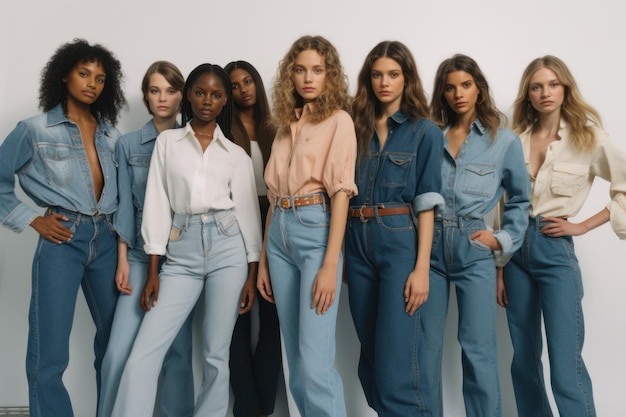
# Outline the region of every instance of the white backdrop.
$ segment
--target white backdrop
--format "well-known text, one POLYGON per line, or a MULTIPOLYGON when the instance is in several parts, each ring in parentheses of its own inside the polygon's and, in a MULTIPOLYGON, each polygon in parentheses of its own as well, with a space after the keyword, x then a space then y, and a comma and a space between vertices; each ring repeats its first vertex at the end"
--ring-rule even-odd
MULTIPOLYGON (((106 45, 120 58, 126 76, 125 89, 129 104, 117 127, 123 132, 140 128, 147 118, 140 96, 140 80, 149 63, 162 58, 176 63, 185 74, 202 62, 224 64, 240 58, 254 63, 269 86, 279 61, 295 39, 304 34, 320 34, 332 41, 339 51, 354 92, 356 76, 367 52, 380 40, 393 39, 406 43, 414 53, 427 92, 431 92, 434 73, 440 61, 459 51, 476 58, 489 80, 499 107, 509 115, 521 73, 531 59, 549 53, 561 57, 570 66, 586 99, 600 111, 608 132, 621 149, 626 149, 626 128, 620 121, 624 109, 622 81, 626 59, 623 54, 625 3, 617 0, 530 0, 523 2, 492 0, 426 2, 415 0, 398 0, 391 2, 324 0, 297 3, 286 0, 196 1, 133 0, 98 2, 80 0, 25 0, 3 2, 0 20, 0 142, 20 120, 36 113, 40 71, 57 46, 77 36, 106 45)), ((626 332, 622 321, 626 318, 622 303, 626 288, 621 260, 626 246, 605 226, 575 240, 583 271, 586 294, 584 300, 587 330, 584 354, 593 379, 598 414, 604 416, 624 416, 626 332)), ((0 406, 27 405, 27 386, 24 368, 30 288, 30 268, 36 237, 32 228, 17 236, 2 227, 0 239, 0 406)), ((95 405, 95 388, 92 352, 93 326, 82 294, 78 302, 71 344, 71 363, 64 377, 78 417, 92 416, 95 405)), ((348 412, 350 417, 375 416, 366 406, 356 375, 358 346, 343 292, 340 309, 337 362, 343 376, 348 412)), ((445 404, 448 416, 462 416, 460 354, 456 338, 456 309, 450 311, 444 359, 445 404)), ((503 310, 498 313, 504 416, 516 416, 508 368, 512 354, 503 310)), ((583 219, 602 208, 607 201, 607 185, 600 180, 578 218, 583 219)), ((282 395, 275 416, 287 416, 282 395)))

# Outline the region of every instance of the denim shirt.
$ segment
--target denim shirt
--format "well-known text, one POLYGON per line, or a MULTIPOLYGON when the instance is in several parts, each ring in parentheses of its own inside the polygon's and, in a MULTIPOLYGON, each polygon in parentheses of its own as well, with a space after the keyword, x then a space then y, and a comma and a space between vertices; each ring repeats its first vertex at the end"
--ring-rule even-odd
POLYGON ((18 233, 24 230, 40 213, 17 197, 15 190, 15 174, 25 193, 40 207, 58 207, 88 215, 103 214, 111 214, 117 209, 117 191, 116 164, 114 156, 114 145, 119 136, 117 129, 99 119, 94 139, 104 180, 104 185, 99 201, 96 201, 90 167, 83 144, 79 127, 65 116, 62 106, 59 104, 48 112, 40 114, 20 122, 8 136, 0 147, 0 224, 18 233))
MULTIPOLYGON (((141 235, 141 228, 146 187, 150 163, 158 132, 152 120, 150 120, 139 130, 122 135, 116 144, 115 151, 118 167, 118 187, 119 201, 118 208, 113 218, 113 224, 121 240, 128 244, 129 248, 136 248, 143 252, 144 241, 141 235)), ((174 127, 179 128, 178 124, 174 127)))
POLYGON ((443 136, 441 130, 431 121, 425 119, 413 120, 399 111, 387 119, 388 129, 388 137, 382 149, 376 132, 370 144, 370 152, 358 161, 357 176, 358 195, 351 199, 351 205, 354 209, 364 205, 392 204, 397 203, 411 205, 415 214, 443 205, 443 199, 439 192, 441 188, 441 168, 443 149, 443 136))
POLYGON ((443 217, 462 217, 468 219, 481 219, 494 208, 506 190, 508 199, 504 202, 501 229, 494 232, 494 236, 502 246, 502 253, 496 253, 496 258, 507 258, 521 246, 528 223, 530 200, 530 186, 520 139, 512 131, 498 128, 497 138, 492 140, 490 133, 477 118, 473 123, 470 131, 455 160, 448 150, 448 138, 444 140, 445 149, 441 174, 443 182, 442 192, 445 202, 443 217))

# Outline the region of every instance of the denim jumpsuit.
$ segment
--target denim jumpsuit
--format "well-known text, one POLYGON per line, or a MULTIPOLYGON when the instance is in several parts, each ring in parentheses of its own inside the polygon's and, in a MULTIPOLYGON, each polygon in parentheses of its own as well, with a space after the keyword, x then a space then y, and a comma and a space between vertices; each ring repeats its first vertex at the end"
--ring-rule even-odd
POLYGON ((419 332, 421 312, 419 308, 411 317, 405 311, 404 289, 407 278, 414 268, 417 260, 417 237, 416 214, 444 204, 440 194, 443 135, 435 124, 425 119, 415 120, 398 111, 388 119, 388 138, 382 149, 376 133, 371 141, 369 154, 361 156, 357 169, 358 196, 351 198, 351 210, 365 206, 377 208, 410 207, 411 213, 376 217, 364 220, 358 217, 349 217, 346 238, 346 272, 351 312, 361 346, 358 374, 368 403, 381 416, 431 416, 428 401, 428 379, 422 377, 422 363, 431 359, 421 356, 419 332))
POLYGON ((46 212, 64 214, 70 220, 61 222, 74 233, 71 241, 56 244, 40 236, 35 252, 32 269, 32 288, 29 316, 29 332, 26 365, 29 388, 30 415, 34 417, 72 417, 73 413, 70 399, 62 378, 69 361, 69 341, 78 290, 81 285, 96 329, 94 345, 97 385, 100 392, 101 366, 108 340, 117 298, 114 278, 117 260, 117 243, 110 219, 117 206, 117 188, 114 146, 120 132, 99 119, 94 139, 105 184, 98 202, 95 197, 91 172, 78 126, 68 120, 60 104, 50 111, 20 122, 8 136, 0 148, 0 224, 18 233, 22 232, 40 213, 18 199, 15 193, 15 174, 24 192, 39 206, 48 208, 46 212))
POLYGON ((508 258, 521 245, 528 222, 529 198, 530 187, 519 137, 507 130, 499 129, 496 138, 476 119, 455 160, 448 150, 448 140, 444 140, 444 155, 441 173, 443 183, 442 192, 445 202, 443 213, 436 218, 431 259, 430 288, 429 299, 422 308, 423 341, 426 347, 425 357, 429 357, 427 374, 433 387, 433 416, 443 416, 441 384, 441 366, 444 332, 448 306, 450 283, 455 283, 459 313, 458 338, 462 349, 463 391, 467 417, 500 417, 502 412, 496 346, 496 257, 508 258), (492 210, 506 190, 507 194, 501 230, 493 233, 503 249, 495 254, 486 246, 470 237, 474 232, 486 229, 483 217, 492 210))
MULTIPOLYGON (((114 342, 109 345, 103 360, 101 397, 98 412, 98 417, 110 417, 125 364, 130 352, 144 315, 139 302, 146 279, 149 258, 143 250, 144 241, 141 234, 141 226, 146 185, 151 156, 158 133, 152 121, 148 121, 142 129, 122 136, 116 144, 116 158, 118 162, 118 175, 119 205, 113 219, 115 229, 120 239, 128 244, 129 282, 133 289, 132 295, 121 295, 118 299, 110 337, 114 342)), ((162 372, 161 409, 164 417, 188 417, 192 415, 194 406, 194 395, 192 361, 192 328, 193 314, 191 314, 173 343, 164 361, 162 372)))

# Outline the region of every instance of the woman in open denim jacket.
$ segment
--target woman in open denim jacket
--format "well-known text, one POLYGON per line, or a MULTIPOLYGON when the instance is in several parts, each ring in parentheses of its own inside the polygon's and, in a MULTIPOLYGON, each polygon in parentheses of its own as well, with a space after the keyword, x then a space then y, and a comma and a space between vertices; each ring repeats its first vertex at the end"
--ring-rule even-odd
POLYGON ((520 245, 528 223, 529 185, 519 138, 511 131, 499 129, 500 114, 493 103, 487 82, 475 61, 465 55, 456 55, 442 62, 437 72, 431 107, 433 118, 437 117, 444 128, 444 154, 442 172, 444 210, 436 219, 431 262, 430 296, 422 311, 425 349, 424 356, 437 359, 428 362, 427 376, 432 386, 433 416, 442 416, 441 369, 442 347, 449 295, 450 282, 455 284, 459 312, 458 339, 462 347, 463 389, 467 417, 500 417, 502 412, 497 359, 495 303, 493 302, 496 290, 496 258, 510 256, 520 245), (483 217, 493 209, 506 190, 507 196, 501 230, 494 232, 487 231, 483 217))

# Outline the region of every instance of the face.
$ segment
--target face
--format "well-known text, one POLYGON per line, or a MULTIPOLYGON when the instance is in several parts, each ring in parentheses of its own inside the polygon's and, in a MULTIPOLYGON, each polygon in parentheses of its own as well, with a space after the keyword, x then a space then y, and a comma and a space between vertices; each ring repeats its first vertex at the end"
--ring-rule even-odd
POLYGON ((99 62, 93 62, 85 61, 77 64, 63 80, 67 84, 68 100, 72 100, 85 105, 91 105, 96 101, 102 92, 105 84, 106 74, 102 66, 99 62))
POLYGON ((317 99, 323 90, 326 72, 325 65, 325 58, 315 50, 304 50, 298 54, 294 62, 293 71, 293 78, 296 91, 302 98, 305 103, 311 102, 317 99))
POLYGON ((564 99, 565 91, 564 87, 560 82, 555 72, 547 68, 541 68, 534 73, 530 79, 528 93, 528 98, 533 108, 540 113, 547 114, 560 109, 564 99))
POLYGON ((221 113, 222 109, 227 102, 227 98, 224 86, 219 78, 215 74, 208 73, 199 77, 196 81, 190 88, 188 92, 188 99, 190 103, 194 119, 201 121, 208 122, 214 121, 217 116, 221 113))
POLYGON ((478 98, 480 92, 471 74, 464 71, 455 71, 448 74, 445 81, 444 91, 444 95, 449 105, 453 111, 459 115, 472 114, 475 112, 476 105, 478 98))
POLYGON ((253 106, 256 102, 256 86, 253 78, 246 70, 239 68, 233 69, 230 74, 230 78, 232 83, 232 95, 235 105, 239 108, 244 109, 253 106))
POLYGON ((169 118, 176 115, 179 111, 182 98, 182 92, 175 90, 162 74, 158 73, 155 73, 150 76, 148 88, 146 95, 152 114, 156 117, 165 118, 169 118))
POLYGON ((376 97, 382 104, 391 106, 398 110, 400 106, 405 85, 405 80, 401 66, 393 59, 386 57, 382 57, 374 61, 371 71, 371 85, 376 97))

